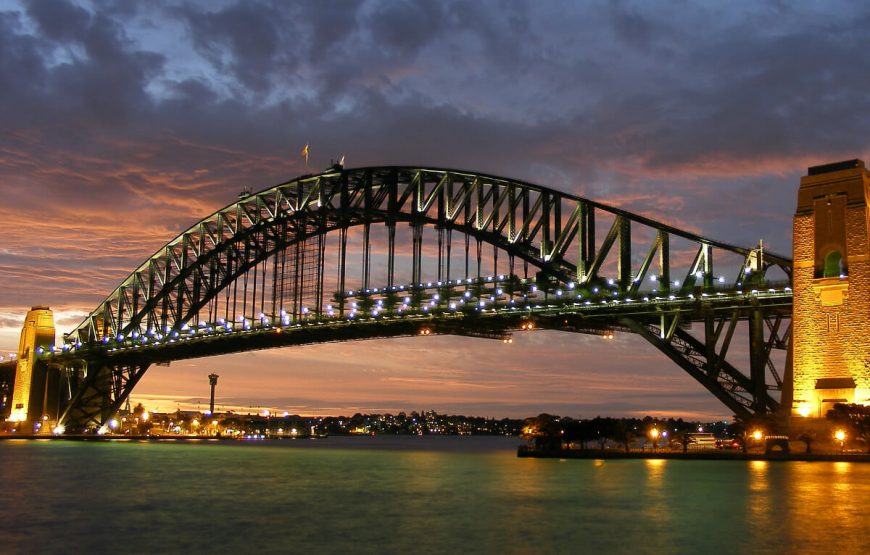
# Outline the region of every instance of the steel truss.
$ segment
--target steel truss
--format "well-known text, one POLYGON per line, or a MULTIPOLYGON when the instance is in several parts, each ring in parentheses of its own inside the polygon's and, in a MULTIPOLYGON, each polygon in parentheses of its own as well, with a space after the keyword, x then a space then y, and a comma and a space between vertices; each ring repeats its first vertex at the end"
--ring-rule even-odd
POLYGON ((641 336, 672 360, 721 401, 739 418, 744 419, 754 414, 776 413, 779 408, 779 401, 770 395, 770 390, 782 390, 781 372, 777 368, 772 356, 773 348, 788 352, 790 341, 790 315, 777 308, 769 309, 756 306, 749 308, 735 308, 721 315, 708 314, 703 318, 700 337, 696 337, 687 330, 678 326, 679 315, 661 319, 664 325, 625 318, 620 320, 627 328, 641 336), (742 320, 748 322, 750 373, 746 375, 729 362, 726 357, 738 324, 742 320), (781 333, 781 324, 786 317, 789 321, 787 332, 781 333), (764 338, 764 327, 759 325, 759 321, 765 324, 768 338, 764 338))
MULTIPOLYGON (((65 338, 64 354, 88 361, 88 371, 78 387, 62 420, 80 427, 102 427, 120 407, 150 363, 188 356, 168 344, 194 331, 226 330, 224 341, 235 345, 229 335, 264 326, 289 326, 351 320, 364 309, 398 317, 405 307, 421 309, 420 301, 435 290, 430 318, 467 299, 497 306, 530 301, 532 282, 547 303, 564 292, 647 303, 712 294, 732 296, 768 287, 767 271, 776 266, 789 281, 792 261, 777 255, 715 241, 616 208, 521 181, 455 170, 404 167, 334 168, 321 174, 302 177, 244 197, 193 225, 158 251, 131 274, 65 338), (150 357, 131 365, 112 365, 113 350, 141 346, 150 357), (373 289, 371 279, 375 246, 386 250, 387 282, 373 289), (507 267, 499 294, 483 280, 489 263, 494 271, 507 267), (690 250, 691 263, 675 264, 671 255, 675 241, 690 250), (730 257, 740 259, 726 281, 713 261, 730 257), (328 292, 325 260, 336 255, 335 293, 328 292), (397 243, 397 225, 411 226, 410 249, 397 243), (386 226, 386 245, 377 244, 371 236, 376 226, 386 226), (362 247, 350 248, 351 230, 362 231, 362 247), (348 290, 349 274, 359 271, 358 287, 348 290), (327 250, 325 238, 338 236, 337 245, 327 250), (404 285, 398 274, 411 276, 404 285)), ((628 318, 614 304, 611 321, 644 336, 737 413, 774 411, 776 404, 767 391, 766 373, 780 386, 780 374, 770 365, 770 351, 785 344, 782 320, 764 313, 750 318, 751 376, 747 378, 724 360, 734 331, 718 312, 715 321, 678 312, 668 323, 628 318), (705 339, 694 343, 681 327, 680 317, 705 322, 705 339)), ((213 352, 221 352, 215 341, 207 341, 213 352)))

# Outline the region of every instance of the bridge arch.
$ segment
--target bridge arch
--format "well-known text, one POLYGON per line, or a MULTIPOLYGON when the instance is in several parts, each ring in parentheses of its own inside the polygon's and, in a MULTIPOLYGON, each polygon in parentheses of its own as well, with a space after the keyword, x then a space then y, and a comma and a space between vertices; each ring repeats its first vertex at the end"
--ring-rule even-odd
MULTIPOLYGON (((668 236, 684 238, 698 247, 691 273, 681 282, 684 289, 701 280, 713 281, 711 249, 749 256, 753 250, 715 241, 625 211, 582 198, 524 182, 456 170, 388 167, 333 171, 297 179, 245 197, 199 221, 168 243, 136 269, 68 336, 80 343, 144 331, 143 322, 175 329, 195 318, 197 309, 265 259, 308 238, 375 223, 425 225, 458 231, 536 266, 549 277, 582 285, 601 279, 600 273, 607 256, 615 254, 618 274, 616 284, 621 291, 628 291, 650 271, 651 255, 658 251, 662 276, 669 274, 668 236), (645 226, 657 232, 653 247, 634 274, 631 268, 631 224, 645 226), (613 217, 601 246, 596 246, 596 214, 604 213, 613 217), (566 217, 562 211, 567 203, 570 212, 566 217), (619 253, 612 252, 616 241, 619 253)), ((767 253, 766 266, 777 266, 790 276, 790 260, 767 253)), ((660 282, 664 292, 672 287, 669 280, 660 282)))
MULTIPOLYGON (((300 177, 239 199, 188 228, 140 265, 68 335, 56 360, 88 359, 64 417, 90 426, 101 425, 114 413, 152 362, 275 345, 249 341, 240 348, 228 339, 233 332, 369 318, 357 309, 387 305, 381 312, 399 319, 349 333, 352 338, 408 334, 408 323, 441 322, 437 313, 493 311, 521 307, 523 311, 475 323, 485 336, 499 336, 534 314, 544 326, 553 326, 543 312, 564 313, 564 300, 571 298, 573 306, 603 303, 608 310, 580 315, 569 331, 596 333, 619 327, 639 334, 662 350, 736 412, 774 410, 777 402, 757 385, 758 375, 748 378, 724 360, 723 316, 719 314, 715 342, 694 340, 682 329, 706 309, 713 319, 715 296, 701 308, 701 296, 765 286, 767 270, 774 267, 788 280, 792 262, 769 252, 748 271, 756 250, 716 241, 604 204, 521 181, 460 170, 407 167, 373 167, 354 169, 335 167, 320 174, 300 177), (337 236, 335 289, 328 293, 325 283, 325 238, 337 236), (209 335, 217 326, 228 341, 184 354, 179 342, 209 335), (371 283, 372 249, 377 246, 386 262, 386 283, 371 283), (475 271, 451 273, 453 232, 461 235, 464 267, 475 271), (489 277, 481 274, 481 246, 492 246, 493 271, 489 277), (397 225, 410 228, 410 249, 396 248, 397 225), (358 262, 348 261, 348 244, 354 233, 361 234, 358 262), (642 299, 647 308, 627 314, 611 307, 642 299), (712 262, 729 259, 737 261, 728 279, 712 262), (372 228, 380 224, 387 231, 383 242, 372 241, 372 228), (408 279, 400 283, 396 266, 409 260, 408 279), (424 251, 425 232, 436 245, 424 251), (474 263, 469 263, 469 241, 474 241, 474 263), (696 306, 690 310, 678 303, 690 299, 696 306), (682 248, 681 257, 672 257, 677 242, 682 248), (514 260, 523 263, 523 272, 515 271, 514 260), (362 276, 349 281, 348 270, 362 276), (462 306, 468 298, 480 306, 462 306), (720 339, 722 357, 714 352, 720 339), (659 301, 677 303, 667 309, 659 301), (429 306, 418 303, 428 295, 429 306), (407 297, 415 297, 407 311, 407 297)), ((442 325, 444 333, 478 333, 465 324, 442 325)), ((781 346, 783 333, 777 323, 769 345, 781 346)), ((735 319, 747 320, 748 302, 735 319)))

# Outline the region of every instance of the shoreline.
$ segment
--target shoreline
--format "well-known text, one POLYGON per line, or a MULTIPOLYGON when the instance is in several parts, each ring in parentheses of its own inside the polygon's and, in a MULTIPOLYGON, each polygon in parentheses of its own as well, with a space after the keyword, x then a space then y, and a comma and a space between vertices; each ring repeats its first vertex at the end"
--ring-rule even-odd
POLYGON ((744 461, 790 461, 813 462, 853 462, 870 463, 870 453, 792 453, 788 454, 780 452, 769 453, 744 453, 740 451, 732 452, 722 450, 716 451, 690 452, 686 453, 670 451, 633 451, 629 452, 614 450, 587 449, 583 450, 540 450, 530 449, 524 446, 520 446, 517 451, 517 458, 572 459, 645 459, 685 460, 721 460, 744 461))
POLYGON ((159 435, 125 436, 99 435, 31 435, 0 435, 0 441, 7 440, 83 441, 111 442, 116 441, 142 441, 199 442, 233 442, 256 441, 322 439, 316 436, 303 436, 295 438, 273 438, 269 437, 263 438, 244 438, 208 436, 159 435))

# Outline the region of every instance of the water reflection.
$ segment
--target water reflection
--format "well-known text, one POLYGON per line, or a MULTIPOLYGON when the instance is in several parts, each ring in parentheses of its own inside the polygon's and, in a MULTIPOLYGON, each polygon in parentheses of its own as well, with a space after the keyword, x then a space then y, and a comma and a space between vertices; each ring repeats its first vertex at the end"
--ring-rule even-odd
POLYGON ((0 537, 4 538, 3 552, 66 552, 74 538, 82 552, 101 552, 120 537, 143 552, 177 552, 187 546, 220 545, 223 552, 298 552, 699 553, 870 553, 870 539, 864 506, 870 495, 870 464, 715 461, 631 460, 570 461, 519 459, 509 452, 438 452, 407 449, 386 451, 334 448, 262 448, 230 445, 76 444, 42 446, 34 443, 20 448, 0 447, 0 463, 16 503, 0 504, 0 537), (174 534, 153 534, 155 522, 174 534), (84 499, 89 510, 80 511, 84 499))
POLYGON ((749 461, 748 489, 749 493, 747 500, 747 518, 751 528, 750 537, 758 541, 766 540, 782 523, 777 520, 781 517, 774 508, 774 500, 771 495, 770 463, 766 461, 749 461))
POLYGON ((667 461, 663 459, 645 459, 644 461, 647 472, 647 477, 650 482, 659 484, 660 486, 663 478, 665 466, 667 461))
POLYGON ((768 475, 769 463, 766 461, 749 461, 749 490, 755 494, 763 495, 769 488, 769 480, 768 475))
POLYGON ((827 463, 800 463, 789 465, 787 471, 789 486, 781 493, 787 497, 788 510, 784 516, 788 521, 790 533, 800 545, 816 545, 830 552, 855 553, 866 552, 867 546, 868 523, 864 506, 870 492, 868 485, 868 466, 845 462, 827 463))
POLYGON ((667 461, 662 459, 645 459, 644 463, 646 478, 646 493, 644 501, 644 513, 649 539, 655 543, 664 544, 670 543, 670 531, 673 525, 671 512, 672 508, 669 498, 672 492, 666 483, 666 475, 667 461))

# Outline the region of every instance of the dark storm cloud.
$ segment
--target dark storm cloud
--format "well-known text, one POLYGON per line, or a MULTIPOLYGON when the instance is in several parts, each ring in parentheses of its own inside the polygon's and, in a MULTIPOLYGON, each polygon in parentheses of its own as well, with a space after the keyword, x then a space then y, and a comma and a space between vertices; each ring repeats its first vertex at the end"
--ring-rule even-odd
POLYGON ((26 33, 22 27, 23 13, 5 13, 2 21, 4 38, 1 52, 5 60, 0 68, 0 80, 4 85, 4 96, 18 103, 3 103, 9 111, 5 126, 24 127, 35 124, 65 125, 89 120, 100 125, 119 125, 128 121, 134 113, 147 113, 151 101, 144 89, 149 79, 160 70, 163 58, 160 54, 139 50, 132 45, 120 22, 99 13, 93 14, 61 0, 45 2, 35 2, 28 5, 27 15, 36 26, 37 34, 26 33))
POLYGON ((812 26, 775 36, 747 36, 738 41, 719 42, 699 48, 687 61, 703 80, 710 79, 712 86, 696 87, 683 93, 679 99, 681 105, 694 107, 699 113, 691 113, 673 122, 690 131, 664 134, 650 162, 654 165, 691 164, 709 153, 722 153, 736 160, 764 161, 769 156, 801 156, 812 152, 860 154, 867 142, 855 141, 866 121, 870 98, 865 92, 870 82, 870 62, 863 54, 868 46, 865 17, 843 22, 843 26, 834 33, 825 33, 812 26))
POLYGON ((63 0, 47 0, 30 3, 27 7, 27 13, 37 24, 39 29, 46 38, 57 41, 81 41, 90 25, 92 17, 88 11, 63 0))
MULTIPOLYGON (((287 142, 317 140, 316 147, 344 149, 345 137, 376 136, 382 152, 395 153, 407 145, 438 145, 438 149, 418 148, 450 164, 473 147, 496 150, 508 161, 532 157, 535 164, 576 174, 618 167, 626 161, 655 172, 689 172, 693 165, 728 175, 727 162, 777 163, 807 157, 823 148, 833 154, 846 149, 861 151, 855 140, 867 107, 866 34, 859 33, 866 16, 845 19, 835 33, 792 17, 793 28, 755 34, 744 19, 728 22, 705 21, 708 33, 676 31, 665 9, 653 12, 643 5, 608 4, 606 9, 551 8, 512 4, 499 11, 486 2, 448 3, 368 2, 344 6, 307 4, 286 8, 283 3, 186 4, 182 7, 152 8, 149 19, 181 15, 189 35, 167 37, 190 45, 201 55, 183 76, 167 67, 166 53, 151 51, 126 21, 57 1, 30 5, 27 14, 42 33, 6 32, 10 54, 3 80, 13 85, 5 94, 33 105, 27 114, 50 114, 59 126, 83 117, 98 126, 119 125, 136 140, 151 141, 164 130, 199 141, 242 147, 252 144, 279 153, 287 142), (70 61, 47 63, 65 47, 73 47, 70 61), (14 72, 27 76, 16 84, 14 72), (165 94, 153 95, 158 84, 165 94)), ((678 16, 691 25, 710 15, 687 7, 678 16)), ((477 155, 484 165, 498 159, 477 155)))
POLYGON ((445 23, 445 4, 434 2, 383 2, 378 2, 366 15, 364 22, 368 28, 368 37, 383 50, 403 56, 416 56, 420 50, 442 31, 445 23))
POLYGON ((264 92, 271 86, 270 76, 279 68, 284 71, 292 71, 295 64, 289 63, 300 50, 279 48, 279 29, 291 36, 296 35, 293 25, 293 19, 285 16, 281 11, 265 6, 248 3, 239 3, 216 12, 205 13, 186 8, 182 11, 190 28, 194 46, 218 69, 232 71, 241 84, 255 91, 264 92))

